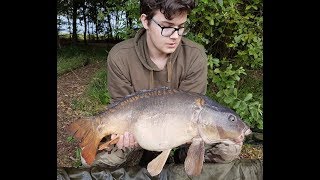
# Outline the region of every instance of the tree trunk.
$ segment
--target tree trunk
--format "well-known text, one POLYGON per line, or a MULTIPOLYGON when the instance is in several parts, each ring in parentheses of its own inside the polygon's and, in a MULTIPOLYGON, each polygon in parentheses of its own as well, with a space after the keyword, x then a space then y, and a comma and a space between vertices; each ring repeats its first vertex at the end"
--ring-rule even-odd
POLYGON ((86 37, 87 29, 86 13, 86 6, 87 5, 83 4, 83 14, 84 28, 84 44, 87 45, 88 44, 87 41, 86 37))
POLYGON ((132 18, 129 17, 129 13, 127 12, 126 12, 127 26, 128 28, 132 29, 133 28, 132 25, 132 18))
POLYGON ((61 49, 60 41, 58 33, 57 34, 57 48, 60 49, 61 49))
POLYGON ((71 42, 72 39, 71 33, 72 34, 71 28, 71 24, 69 16, 67 15, 68 25, 69 35, 69 39, 71 42))
POLYGON ((95 40, 94 35, 93 26, 93 22, 91 28, 91 29, 93 40, 95 40))
POLYGON ((112 37, 112 32, 111 19, 110 14, 107 15, 108 21, 109 31, 111 32, 108 32, 108 38, 111 39, 112 37))
MULTIPOLYGON (((115 25, 116 24, 118 24, 119 20, 119 11, 116 11, 116 17, 115 15, 116 21, 115 25)), ((115 34, 115 37, 118 41, 118 38, 119 40, 118 33, 115 34)), ((118 32, 118 27, 116 27, 116 32, 117 32, 118 32)))
POLYGON ((76 24, 77 16, 77 2, 74 0, 73 0, 72 7, 73 5, 72 16, 73 22, 72 26, 73 25, 72 40, 72 44, 77 44, 78 39, 77 34, 77 22, 76 24))
POLYGON ((88 40, 90 43, 91 39, 90 28, 90 24, 89 19, 87 23, 88 31, 88 40))
POLYGON ((98 33, 98 20, 95 25, 96 25, 96 32, 95 30, 96 34, 96 40, 98 41, 99 40, 98 33))

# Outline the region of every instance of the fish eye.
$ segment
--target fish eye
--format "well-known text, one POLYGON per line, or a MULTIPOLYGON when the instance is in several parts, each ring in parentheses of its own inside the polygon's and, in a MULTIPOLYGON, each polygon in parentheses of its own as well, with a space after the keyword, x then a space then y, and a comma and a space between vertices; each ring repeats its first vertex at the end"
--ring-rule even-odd
POLYGON ((229 115, 228 119, 233 122, 237 119, 236 118, 234 115, 229 115))

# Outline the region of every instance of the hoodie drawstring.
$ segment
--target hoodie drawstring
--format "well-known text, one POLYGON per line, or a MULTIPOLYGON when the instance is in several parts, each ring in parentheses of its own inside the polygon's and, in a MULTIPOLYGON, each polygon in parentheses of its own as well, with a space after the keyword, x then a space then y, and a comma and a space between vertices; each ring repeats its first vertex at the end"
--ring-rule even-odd
POLYGON ((170 59, 167 65, 167 82, 170 83, 171 82, 172 70, 172 66, 171 59, 170 59))
MULTIPOLYGON (((168 85, 171 87, 172 71, 172 64, 170 59, 167 63, 167 82, 171 84, 168 85)), ((154 71, 152 70, 150 70, 149 83, 149 89, 153 89, 154 87, 154 71)))
POLYGON ((154 81, 153 74, 153 70, 151 70, 150 75, 149 85, 149 89, 153 89, 154 87, 154 81))

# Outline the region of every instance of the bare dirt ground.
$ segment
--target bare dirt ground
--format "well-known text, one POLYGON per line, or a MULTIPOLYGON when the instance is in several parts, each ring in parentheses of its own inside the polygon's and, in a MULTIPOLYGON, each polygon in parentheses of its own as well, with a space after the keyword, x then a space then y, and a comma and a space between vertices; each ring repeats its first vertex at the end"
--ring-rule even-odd
MULTIPOLYGON (((67 141, 69 134, 67 134, 66 127, 74 120, 84 115, 80 112, 72 110, 72 101, 80 97, 86 88, 95 72, 104 66, 104 62, 97 62, 99 63, 90 64, 81 68, 75 70, 58 77, 57 82, 57 167, 73 167, 75 162, 76 155, 75 152, 79 145, 75 142, 71 142, 67 141)), ((246 158, 253 159, 257 158, 262 159, 263 157, 262 144, 258 145, 244 146, 239 158, 246 158)))
POLYGON ((99 63, 90 64, 81 68, 75 70, 65 74, 57 78, 57 167, 73 167, 76 149, 78 147, 76 143, 67 141, 67 138, 71 135, 67 134, 66 127, 74 120, 82 116, 81 112, 76 111, 72 110, 72 101, 77 98, 83 93, 95 72, 102 67, 104 62, 97 62, 99 63))

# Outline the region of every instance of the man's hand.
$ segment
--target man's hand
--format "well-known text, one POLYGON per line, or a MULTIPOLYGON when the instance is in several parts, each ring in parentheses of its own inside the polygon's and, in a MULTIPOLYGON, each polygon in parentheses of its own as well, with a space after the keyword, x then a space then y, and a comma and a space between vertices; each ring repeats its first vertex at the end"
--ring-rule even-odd
MULTIPOLYGON (((126 132, 122 135, 120 135, 119 140, 116 145, 117 145, 118 149, 132 148, 139 147, 138 143, 135 140, 133 136, 134 135, 128 132, 126 132)), ((117 136, 116 134, 112 134, 111 137, 111 139, 113 139, 117 136)))

